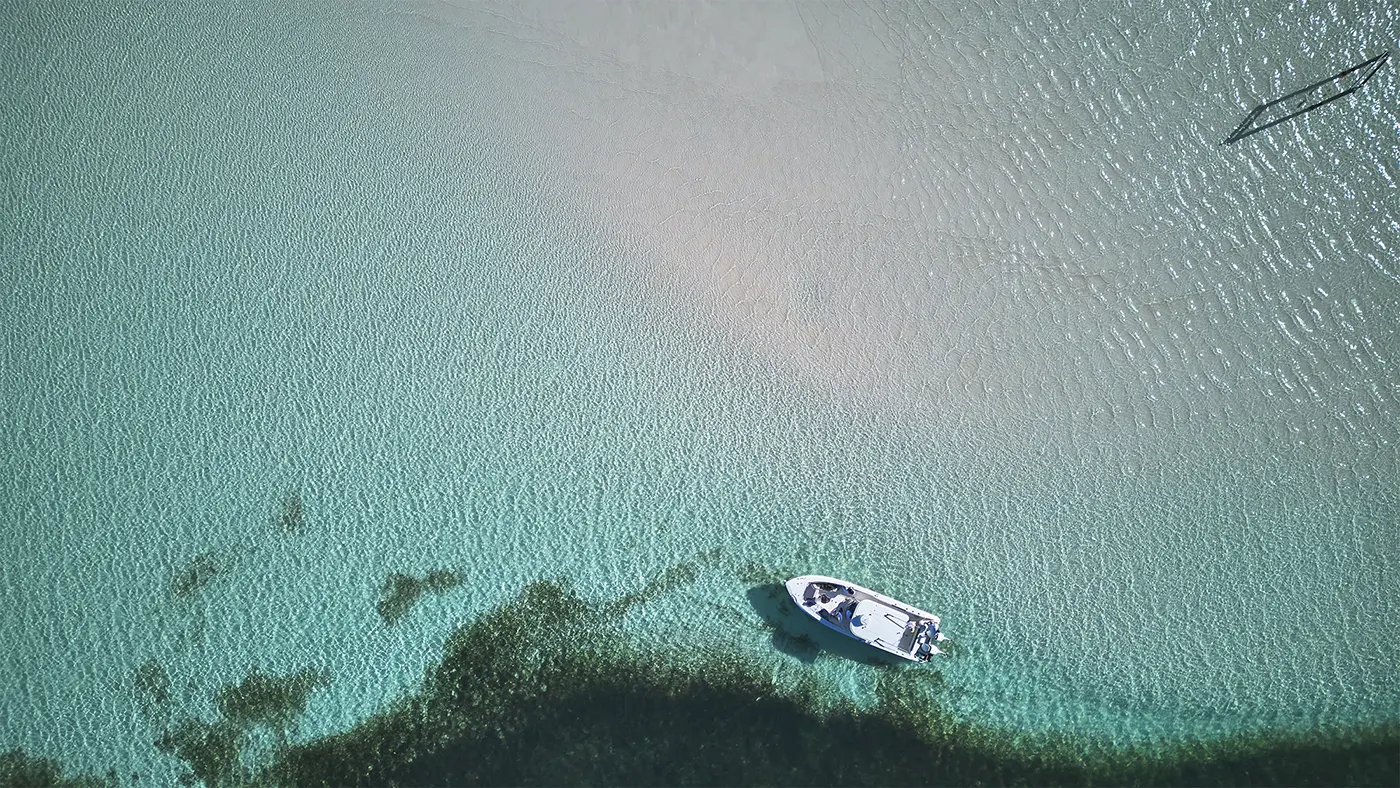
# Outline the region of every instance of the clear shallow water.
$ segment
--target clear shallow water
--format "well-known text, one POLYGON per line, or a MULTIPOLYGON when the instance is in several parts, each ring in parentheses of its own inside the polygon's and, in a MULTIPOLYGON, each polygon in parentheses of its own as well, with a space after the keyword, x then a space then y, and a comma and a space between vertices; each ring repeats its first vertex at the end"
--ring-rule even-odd
POLYGON ((672 642, 677 628, 699 627, 698 654, 735 652, 789 679, 813 671, 853 698, 869 694, 865 668, 828 659, 806 668, 776 650, 745 598, 745 566, 847 575, 941 611, 962 651, 942 668, 957 712, 1001 726, 1060 729, 1126 739, 1395 721, 1397 456, 1396 82, 1385 70, 1353 99, 1230 149, 1217 145, 1247 107, 1394 45, 1395 7, 1287 6, 1251 19, 1139 8, 918 16, 894 9, 623 7, 585 20, 566 6, 326 5, 19 10, 5 45, 4 157, 5 511, 4 638, 18 644, 0 740, 89 769, 163 769, 129 683, 135 666, 157 657, 191 709, 249 669, 324 665, 335 680, 312 699, 304 734, 347 726, 414 684, 447 632, 541 577, 564 576, 588 596, 615 597, 700 554, 700 580, 629 613, 623 633, 641 643, 672 642), (438 567, 466 572, 466 590, 424 600, 402 624, 385 629, 373 610, 385 574, 438 567), (221 571, 190 601, 171 600, 170 577, 208 551, 221 571), (304 531, 278 534, 278 512, 291 491, 304 502, 304 531), (753 627, 722 627, 726 610, 753 627))

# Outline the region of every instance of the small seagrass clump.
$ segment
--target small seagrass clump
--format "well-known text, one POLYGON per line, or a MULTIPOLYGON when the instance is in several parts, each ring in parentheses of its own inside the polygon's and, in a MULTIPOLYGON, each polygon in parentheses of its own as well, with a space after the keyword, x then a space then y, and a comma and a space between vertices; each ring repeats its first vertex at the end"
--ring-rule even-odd
POLYGON ((306 525, 303 501, 298 491, 292 489, 283 499, 280 512, 276 518, 276 523, 278 530, 284 533, 298 533, 304 530, 306 525))
POLYGON ((215 562, 213 553, 206 552, 196 556, 187 564, 173 575, 170 584, 171 593, 176 599, 183 600, 191 598, 212 582, 219 572, 219 567, 215 562))
POLYGON ((150 658, 134 671, 133 683, 138 704, 148 720, 156 721, 161 720, 168 711, 172 697, 170 676, 164 667, 154 658, 150 658))
POLYGON ((0 786, 23 786, 27 788, 86 788, 90 786, 102 786, 110 783, 89 776, 65 777, 61 766, 56 760, 29 755, 22 749, 16 748, 5 752, 0 752, 0 786))
POLYGON ((662 571, 660 575, 638 590, 622 596, 607 603, 603 611, 608 615, 620 615, 639 605, 668 593, 680 587, 693 583, 699 576, 698 561, 687 561, 673 565, 662 571))
POLYGON ((466 577, 460 572, 448 570, 432 570, 423 579, 403 573, 391 573, 381 586, 377 612, 387 626, 392 626, 407 615, 425 592, 430 591, 438 595, 442 595, 464 583, 466 577))
POLYGON ((449 570, 432 570, 425 576, 425 584, 428 590, 440 595, 462 585, 466 577, 460 572, 449 570))

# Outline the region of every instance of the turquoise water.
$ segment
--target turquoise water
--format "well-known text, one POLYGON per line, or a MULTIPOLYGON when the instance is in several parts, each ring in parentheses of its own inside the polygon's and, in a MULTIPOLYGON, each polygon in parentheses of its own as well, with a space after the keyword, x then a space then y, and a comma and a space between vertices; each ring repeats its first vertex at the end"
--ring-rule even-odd
POLYGON ((83 771, 172 777, 180 765, 150 744, 180 715, 212 716, 214 692, 257 667, 280 674, 315 665, 332 678, 309 699, 298 737, 342 731, 417 686, 448 634, 546 578, 563 578, 588 601, 619 599, 680 564, 692 573, 598 627, 655 659, 693 666, 733 658, 784 688, 817 680, 816 703, 874 702, 872 669, 849 659, 799 660, 777 647, 749 593, 776 576, 813 572, 846 576, 941 613, 958 651, 942 665, 942 708, 995 730, 1057 731, 1119 743, 1396 725, 1400 406, 1394 77, 1384 70, 1358 96, 1229 150, 1217 145, 1247 107, 1395 45, 1396 6, 1287 5, 1252 18, 1126 6, 1097 13, 1069 6, 994 17, 974 11, 765 6, 618 6, 592 16, 561 6, 243 2, 236 4, 12 8, 3 47, 3 445, 3 638, 14 645, 0 708, 0 748, 18 747, 83 771), (425 596, 393 627, 374 613, 386 575, 460 570, 463 587, 425 596), (170 676, 170 701, 151 714, 133 677, 152 659, 170 676), (200 554, 214 570, 186 594, 177 581, 200 554))

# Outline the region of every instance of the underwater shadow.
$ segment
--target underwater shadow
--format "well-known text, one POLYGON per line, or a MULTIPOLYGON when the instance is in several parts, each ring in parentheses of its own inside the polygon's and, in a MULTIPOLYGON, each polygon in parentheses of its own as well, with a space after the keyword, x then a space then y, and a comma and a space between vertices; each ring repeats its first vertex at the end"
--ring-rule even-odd
POLYGON ((799 610, 782 584, 770 583, 751 587, 746 594, 751 606, 773 632, 771 641, 775 650, 811 665, 822 653, 874 667, 889 668, 907 667, 908 662, 886 654, 822 625, 799 610))

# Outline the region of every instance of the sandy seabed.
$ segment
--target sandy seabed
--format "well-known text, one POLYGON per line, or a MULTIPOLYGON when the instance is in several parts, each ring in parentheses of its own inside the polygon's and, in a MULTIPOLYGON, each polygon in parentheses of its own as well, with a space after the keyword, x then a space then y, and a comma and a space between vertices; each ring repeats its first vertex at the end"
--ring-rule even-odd
MULTIPOLYGON (((1359 751, 1371 775, 1396 721, 1400 393, 1400 270, 1395 261, 1398 83, 1385 70, 1357 95, 1234 147, 1219 144, 1249 106, 1376 54, 1400 18, 1393 3, 1289 3, 1198 11, 1164 3, 1011 6, 793 3, 327 3, 109 12, 91 5, 25 10, 3 47, 17 67, 1 86, 6 125, 3 272, 5 447, 15 478, 0 547, 17 556, 0 589, 7 639, 20 644, 0 718, 0 741, 88 770, 170 775, 185 767, 149 744, 195 756, 233 742, 265 755, 292 738, 341 731, 391 706, 390 735, 423 673, 473 659, 437 644, 488 636, 526 601, 573 593, 617 605, 603 650, 646 686, 632 690, 565 659, 482 658, 492 672, 574 678, 568 709, 619 697, 662 720, 683 707, 754 718, 740 696, 755 688, 776 721, 822 726, 835 708, 875 739, 888 732, 890 680, 782 631, 755 599, 782 574, 841 573, 938 611, 961 649, 938 672, 936 719, 980 739, 939 738, 969 771, 1016 737, 1074 733, 1119 742, 1222 740, 1245 772, 1287 751, 1312 764, 1359 751), (726 686, 707 687, 703 657, 725 660, 726 686), (463 586, 425 594, 435 576, 463 586)), ((528 681, 481 701, 515 730, 548 731, 562 712, 528 697, 528 681)), ((1014 758, 991 778, 1090 779, 1066 760, 1038 772, 1014 758)), ((578 748, 611 748, 637 728, 617 720, 578 748)), ((772 761, 771 780, 802 780, 801 763, 772 761)), ((1159 764, 1146 780, 1190 779, 1159 764)))

